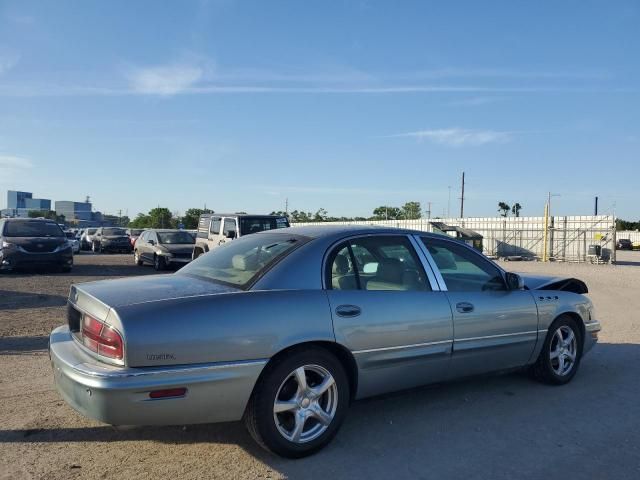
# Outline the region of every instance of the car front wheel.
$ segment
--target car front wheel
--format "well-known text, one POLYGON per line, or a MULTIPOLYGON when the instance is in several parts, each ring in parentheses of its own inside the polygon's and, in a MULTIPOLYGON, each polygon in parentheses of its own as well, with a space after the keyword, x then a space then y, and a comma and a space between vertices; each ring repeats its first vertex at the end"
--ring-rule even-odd
POLYGON ((155 270, 160 271, 162 271, 166 269, 166 262, 163 256, 157 254, 154 258, 154 266, 155 270))
POLYGON ((255 388, 246 411, 244 419, 247 428, 254 439, 266 449, 282 456, 293 458, 300 458, 316 452, 328 444, 336 434, 346 414, 350 399, 349 383, 343 367, 336 357, 321 347, 310 347, 280 358, 268 366, 255 388))
POLYGON ((134 253, 134 263, 139 266, 143 266, 143 262, 140 257, 137 250, 135 250, 134 253))
POLYGON ((540 355, 533 367, 533 375, 542 382, 554 385, 562 385, 568 383, 575 376, 580 363, 582 352, 582 334, 576 321, 568 315, 562 315, 555 320, 549 329, 540 355))

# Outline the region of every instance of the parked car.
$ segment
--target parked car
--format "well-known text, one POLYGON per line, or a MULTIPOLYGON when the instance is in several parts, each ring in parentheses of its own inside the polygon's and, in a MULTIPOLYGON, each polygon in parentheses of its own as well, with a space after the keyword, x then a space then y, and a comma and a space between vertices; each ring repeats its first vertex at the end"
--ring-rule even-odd
POLYGON ((78 239, 76 238, 76 234, 72 231, 64 231, 65 235, 69 243, 71 244, 72 248, 72 252, 75 254, 80 252, 80 243, 78 239))
POLYGON ((135 246, 136 241, 141 234, 144 230, 145 229, 127 229, 126 232, 129 237, 131 246, 133 249, 135 246))
POLYGON ((66 272, 71 271, 73 264, 72 246, 62 230, 56 222, 43 219, 16 219, 0 219, 0 270, 11 270, 21 267, 56 267, 66 272))
POLYGON ((582 356, 594 346, 600 328, 584 283, 579 280, 537 276, 527 277, 505 271, 475 250, 453 238, 421 232, 390 228, 321 226, 270 230, 238 239, 196 259, 174 274, 102 281, 71 286, 67 324, 54 330, 50 337, 50 352, 57 389, 69 404, 83 414, 113 425, 140 425, 208 423, 243 419, 252 436, 264 447, 282 456, 301 457, 319 450, 335 436, 352 400, 449 379, 507 369, 528 368, 536 378, 553 385, 567 384, 577 372, 582 356))
POLYGON ((117 227, 102 227, 97 229, 93 237, 92 246, 92 251, 96 253, 107 252, 114 252, 131 253, 132 249, 130 242, 129 237, 126 233, 125 229, 117 227))
POLYGON ((84 231, 80 239, 80 245, 82 250, 91 250, 93 243, 93 237, 98 229, 96 228, 88 228, 84 230, 84 231))
POLYGON ((152 264, 157 271, 172 267, 182 267, 191 261, 192 257, 192 252, 195 241, 191 234, 182 230, 154 229, 156 230, 145 230, 138 239, 134 248, 134 262, 140 266, 146 263, 152 264))
POLYGON ((616 249, 621 250, 632 250, 633 248, 633 244, 630 239, 618 239, 616 243, 616 249))
POLYGON ((235 214, 204 214, 200 216, 196 237, 196 241, 193 250, 193 259, 231 240, 250 234, 257 233, 263 231, 289 227, 287 216, 261 215, 235 214))

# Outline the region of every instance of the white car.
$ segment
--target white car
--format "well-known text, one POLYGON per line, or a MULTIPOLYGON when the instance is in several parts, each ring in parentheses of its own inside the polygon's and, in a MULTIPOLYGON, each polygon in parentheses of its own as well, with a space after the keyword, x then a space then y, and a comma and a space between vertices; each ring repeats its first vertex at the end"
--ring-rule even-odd
POLYGON ((76 254, 80 252, 80 241, 76 238, 76 234, 74 232, 70 231, 65 231, 65 234, 67 238, 67 240, 71 245, 73 254, 76 254))

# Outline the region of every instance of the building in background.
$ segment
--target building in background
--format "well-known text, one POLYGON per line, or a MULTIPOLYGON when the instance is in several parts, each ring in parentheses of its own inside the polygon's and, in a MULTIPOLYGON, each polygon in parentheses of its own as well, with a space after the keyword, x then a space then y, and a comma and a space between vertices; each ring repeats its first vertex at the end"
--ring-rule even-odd
POLYGON ((60 201, 55 201, 55 210, 57 215, 63 215, 66 222, 91 221, 93 220, 92 204, 90 202, 60 201))
POLYGON ((7 193, 7 208, 1 211, 2 216, 17 217, 28 217, 30 211, 51 211, 51 200, 45 199, 33 198, 33 194, 30 192, 15 191, 9 190, 7 193))

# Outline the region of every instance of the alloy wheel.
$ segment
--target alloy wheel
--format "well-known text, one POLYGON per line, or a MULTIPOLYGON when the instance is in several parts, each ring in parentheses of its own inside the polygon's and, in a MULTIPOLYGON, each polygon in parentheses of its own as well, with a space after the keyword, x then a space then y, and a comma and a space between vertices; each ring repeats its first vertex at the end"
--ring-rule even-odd
POLYGON ((573 330, 568 325, 563 325, 558 328, 552 337, 549 354, 552 368, 555 374, 561 376, 565 376, 569 374, 575 366, 577 354, 577 339, 573 330))
POLYGON ((322 435, 329 427, 335 416, 338 403, 338 389, 335 380, 329 371, 318 365, 305 365, 296 369, 287 376, 278 389, 273 406, 274 421, 280 434, 289 441, 296 443, 304 443, 312 441, 322 435))

